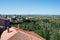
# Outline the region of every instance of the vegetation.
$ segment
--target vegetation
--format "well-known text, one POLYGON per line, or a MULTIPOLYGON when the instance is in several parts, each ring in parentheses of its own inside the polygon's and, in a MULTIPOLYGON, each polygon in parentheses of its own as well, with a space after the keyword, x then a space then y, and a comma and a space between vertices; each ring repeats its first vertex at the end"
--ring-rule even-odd
POLYGON ((32 22, 24 22, 20 23, 20 28, 25 29, 23 30, 33 31, 45 38, 47 40, 60 40, 60 16, 27 16, 25 17, 30 17, 30 21, 32 22))

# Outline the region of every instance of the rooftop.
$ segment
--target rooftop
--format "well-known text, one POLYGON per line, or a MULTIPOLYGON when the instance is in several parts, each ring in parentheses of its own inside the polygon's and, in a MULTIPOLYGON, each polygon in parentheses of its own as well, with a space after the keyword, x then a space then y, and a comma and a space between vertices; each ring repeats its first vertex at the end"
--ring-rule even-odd
POLYGON ((4 31, 1 36, 1 40, 46 40, 44 38, 40 36, 33 32, 23 30, 18 28, 13 27, 9 29, 10 31, 8 34, 7 30, 4 31))

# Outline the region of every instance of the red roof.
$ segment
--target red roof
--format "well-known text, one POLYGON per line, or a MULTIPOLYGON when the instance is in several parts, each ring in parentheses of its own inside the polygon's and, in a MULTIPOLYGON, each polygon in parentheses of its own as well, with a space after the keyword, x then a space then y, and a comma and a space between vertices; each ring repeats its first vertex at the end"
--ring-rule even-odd
POLYGON ((6 18, 0 18, 0 20, 9 20, 6 18))
POLYGON ((33 32, 27 31, 17 28, 10 28, 10 31, 12 32, 8 33, 7 34, 7 30, 6 30, 2 33, 1 40, 46 40, 44 38, 40 36, 33 32))
POLYGON ((37 37, 43 40, 45 39, 41 36, 40 36, 32 31, 27 31, 20 29, 16 28, 16 30, 24 31, 24 32, 29 34, 30 35, 37 37))

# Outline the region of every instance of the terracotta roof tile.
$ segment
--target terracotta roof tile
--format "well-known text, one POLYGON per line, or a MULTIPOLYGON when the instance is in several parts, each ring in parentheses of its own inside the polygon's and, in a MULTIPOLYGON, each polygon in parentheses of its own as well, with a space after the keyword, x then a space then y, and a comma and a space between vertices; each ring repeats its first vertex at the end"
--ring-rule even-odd
POLYGON ((9 20, 6 18, 0 18, 0 20, 9 20))
POLYGON ((1 40, 46 40, 44 38, 40 36, 33 32, 26 31, 21 29, 12 27, 11 29, 10 27, 10 33, 7 33, 7 30, 4 31, 1 37, 1 40))

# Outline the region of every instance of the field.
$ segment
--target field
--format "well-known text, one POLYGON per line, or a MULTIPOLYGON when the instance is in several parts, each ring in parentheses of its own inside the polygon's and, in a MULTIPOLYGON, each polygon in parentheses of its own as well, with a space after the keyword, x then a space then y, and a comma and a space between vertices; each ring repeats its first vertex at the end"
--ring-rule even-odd
POLYGON ((20 28, 25 29, 23 30, 33 31, 39 35, 40 35, 46 39, 47 40, 60 40, 60 16, 22 16, 24 17, 28 17, 30 21, 31 22, 26 22, 28 21, 20 23, 20 28))

